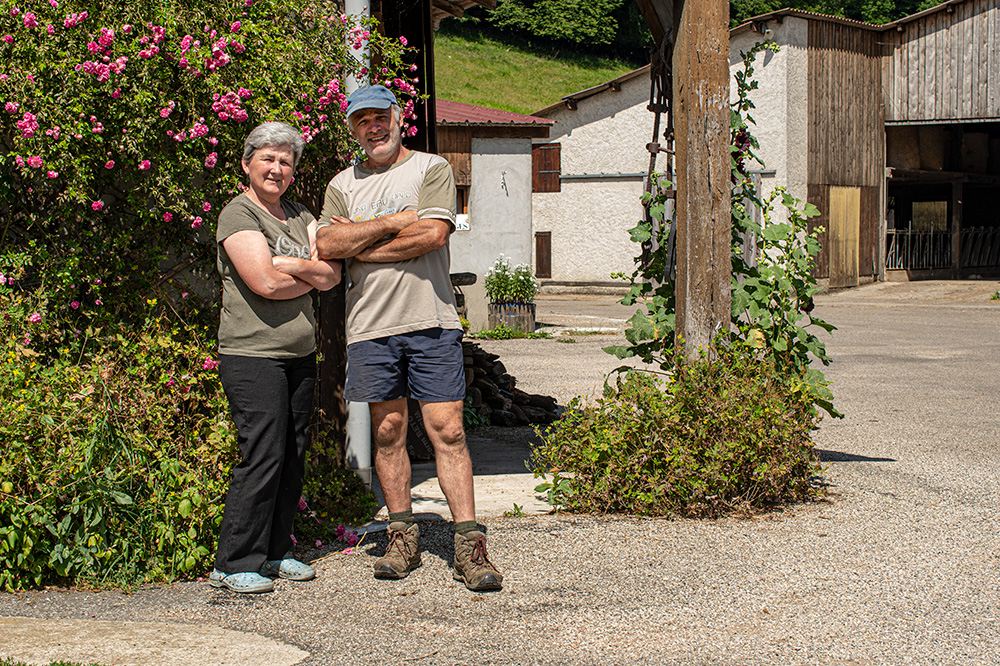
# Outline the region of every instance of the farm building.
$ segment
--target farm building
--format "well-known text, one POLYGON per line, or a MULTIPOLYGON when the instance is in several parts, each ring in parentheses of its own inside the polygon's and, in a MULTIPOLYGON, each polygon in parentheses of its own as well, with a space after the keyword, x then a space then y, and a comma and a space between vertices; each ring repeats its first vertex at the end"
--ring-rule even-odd
MULTIPOLYGON (((741 54, 759 41, 774 40, 780 51, 758 54, 754 75, 760 88, 752 94, 761 161, 756 170, 766 192, 781 184, 797 198, 816 204, 822 214, 813 223, 826 229, 816 276, 836 287, 886 279, 1000 274, 1000 214, 990 202, 1000 199, 1000 0, 954 0, 886 25, 879 26, 787 8, 757 17, 730 31, 730 68, 742 68, 741 54)), ((652 139, 653 114, 649 112, 649 67, 570 96, 533 114, 555 120, 547 141, 535 140, 535 193, 533 197, 536 273, 543 284, 607 285, 611 272, 631 272, 635 251, 626 233, 643 214, 639 203, 649 156, 643 146, 652 139)))
POLYGON ((487 308, 483 277, 501 253, 515 264, 531 265, 532 203, 532 139, 546 139, 553 121, 543 118, 438 99, 436 103, 437 152, 449 161, 454 171, 458 197, 458 226, 450 241, 453 273, 468 272, 477 274, 477 283, 463 287, 468 318, 474 331, 487 327, 487 308))
POLYGON ((780 47, 779 52, 759 57, 755 73, 761 88, 753 94, 765 185, 785 185, 794 196, 816 204, 822 215, 814 222, 826 229, 817 275, 836 287, 889 278, 996 274, 1000 268, 1000 213, 988 203, 1000 197, 1000 0, 953 0, 882 27, 794 10, 781 10, 755 18, 731 31, 731 69, 740 66, 740 53, 762 39, 773 39, 780 47))
MULTIPOLYGON (((650 158, 644 145, 653 140, 654 116, 647 109, 650 92, 649 65, 599 85, 571 95, 533 114, 553 121, 547 141, 535 141, 533 149, 533 219, 536 276, 546 285, 622 286, 622 282, 612 280, 612 272, 631 273, 637 250, 628 233, 644 216, 641 199, 650 158)), ((658 169, 663 169, 663 157, 658 160, 658 169)))

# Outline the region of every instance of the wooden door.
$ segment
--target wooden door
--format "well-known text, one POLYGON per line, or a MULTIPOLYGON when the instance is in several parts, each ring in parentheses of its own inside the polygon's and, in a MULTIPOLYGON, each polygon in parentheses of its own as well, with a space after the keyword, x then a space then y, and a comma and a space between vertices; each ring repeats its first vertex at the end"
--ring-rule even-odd
POLYGON ((829 254, 829 287, 858 286, 859 266, 860 217, 861 187, 851 187, 831 186, 829 197, 829 228, 828 232, 829 254))

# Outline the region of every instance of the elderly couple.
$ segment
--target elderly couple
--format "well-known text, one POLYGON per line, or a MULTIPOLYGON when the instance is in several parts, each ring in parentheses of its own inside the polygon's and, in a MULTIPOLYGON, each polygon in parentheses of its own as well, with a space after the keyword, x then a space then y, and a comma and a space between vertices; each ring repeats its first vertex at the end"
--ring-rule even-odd
POLYGON ((388 545, 385 554, 373 564, 375 578, 402 579, 420 565, 419 528, 412 514, 410 491, 411 471, 406 447, 407 395, 417 400, 436 455, 439 480, 455 521, 454 578, 475 591, 500 589, 503 577, 490 561, 475 516, 472 469, 463 427, 464 373, 460 323, 450 288, 448 239, 455 226, 455 188, 451 167, 442 157, 409 150, 401 144, 403 117, 392 91, 377 85, 359 89, 349 97, 347 110, 349 129, 364 149, 366 160, 339 173, 328 185, 320 221, 302 205, 283 199, 303 150, 303 140, 292 126, 271 122, 258 126, 248 136, 241 162, 250 186, 227 205, 218 218, 218 267, 224 286, 219 338, 219 371, 237 429, 241 462, 233 469, 210 585, 243 593, 271 592, 276 577, 300 582, 315 577, 315 569, 293 558, 292 525, 301 492, 316 372, 314 318, 310 291, 330 289, 341 280, 341 261, 346 261, 350 282, 347 294, 348 375, 345 396, 349 400, 369 403, 375 446, 375 466, 389 512, 388 545))

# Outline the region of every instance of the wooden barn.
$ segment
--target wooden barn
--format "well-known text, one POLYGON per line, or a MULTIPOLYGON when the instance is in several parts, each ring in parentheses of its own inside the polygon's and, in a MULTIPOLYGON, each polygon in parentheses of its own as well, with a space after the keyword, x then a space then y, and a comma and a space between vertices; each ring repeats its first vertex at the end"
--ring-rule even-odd
POLYGON ((765 186, 783 184, 794 195, 818 205, 822 215, 814 222, 826 229, 817 275, 836 288, 882 279, 1000 275, 1000 212, 988 203, 1000 197, 1000 0, 951 0, 893 23, 878 26, 813 13, 786 9, 756 17, 731 31, 731 70, 740 66, 740 54, 758 41, 771 38, 781 46, 780 52, 761 56, 756 73, 761 85, 754 97, 763 164, 760 170, 765 186))

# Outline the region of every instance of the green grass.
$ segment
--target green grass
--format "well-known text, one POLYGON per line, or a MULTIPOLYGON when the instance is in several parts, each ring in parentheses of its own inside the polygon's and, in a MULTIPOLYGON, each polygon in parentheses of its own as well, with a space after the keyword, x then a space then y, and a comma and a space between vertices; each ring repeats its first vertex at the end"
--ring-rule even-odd
POLYGON ((624 61, 577 54, 545 56, 524 47, 507 44, 485 35, 459 36, 439 32, 435 37, 436 94, 437 98, 521 113, 531 113, 558 102, 562 97, 602 83, 635 69, 635 65, 624 61))

